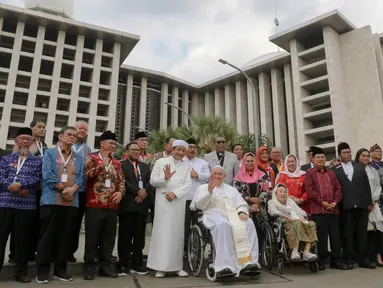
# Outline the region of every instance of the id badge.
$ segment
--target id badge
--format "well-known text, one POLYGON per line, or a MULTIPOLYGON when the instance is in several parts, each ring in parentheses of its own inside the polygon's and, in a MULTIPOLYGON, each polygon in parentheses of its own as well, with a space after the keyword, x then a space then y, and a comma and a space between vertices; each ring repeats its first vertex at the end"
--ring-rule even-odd
POLYGON ((139 188, 142 189, 143 189, 143 182, 141 181, 139 181, 139 188))
POLYGON ((66 183, 68 179, 68 175, 66 174, 62 174, 61 178, 61 182, 65 183, 65 181, 66 183))
POLYGON ((111 183, 110 179, 106 179, 105 182, 105 187, 107 188, 111 188, 111 183))

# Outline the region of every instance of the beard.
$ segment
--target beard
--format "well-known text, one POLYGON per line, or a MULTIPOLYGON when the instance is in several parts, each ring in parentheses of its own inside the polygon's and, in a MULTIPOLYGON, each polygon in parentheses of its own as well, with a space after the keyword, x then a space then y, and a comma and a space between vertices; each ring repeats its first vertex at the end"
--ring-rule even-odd
POLYGON ((19 155, 23 156, 27 156, 29 152, 29 149, 27 148, 19 148, 19 155))

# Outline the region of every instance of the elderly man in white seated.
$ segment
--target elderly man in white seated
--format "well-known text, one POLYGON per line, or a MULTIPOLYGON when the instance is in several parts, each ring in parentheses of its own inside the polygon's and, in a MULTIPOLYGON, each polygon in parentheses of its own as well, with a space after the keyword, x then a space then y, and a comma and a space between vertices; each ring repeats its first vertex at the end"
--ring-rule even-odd
POLYGON ((203 212, 203 224, 210 230, 216 251, 214 262, 215 271, 218 278, 233 274, 242 275, 256 275, 260 273, 260 266, 258 262, 259 255, 258 246, 258 239, 255 227, 253 222, 249 217, 249 207, 238 191, 233 187, 224 183, 225 173, 224 167, 217 166, 212 169, 208 184, 199 186, 190 207, 203 212))

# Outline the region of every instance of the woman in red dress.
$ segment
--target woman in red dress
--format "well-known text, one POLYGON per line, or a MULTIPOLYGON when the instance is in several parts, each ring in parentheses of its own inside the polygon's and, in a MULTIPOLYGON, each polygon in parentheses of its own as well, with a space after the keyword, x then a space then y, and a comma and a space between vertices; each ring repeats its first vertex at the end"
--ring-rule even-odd
POLYGON ((306 193, 304 185, 305 172, 300 170, 299 161, 295 155, 290 154, 286 157, 285 162, 285 170, 280 172, 276 180, 276 184, 284 184, 288 189, 290 198, 295 201, 297 205, 301 207, 307 214, 310 214, 309 207, 309 197, 308 193, 306 193))

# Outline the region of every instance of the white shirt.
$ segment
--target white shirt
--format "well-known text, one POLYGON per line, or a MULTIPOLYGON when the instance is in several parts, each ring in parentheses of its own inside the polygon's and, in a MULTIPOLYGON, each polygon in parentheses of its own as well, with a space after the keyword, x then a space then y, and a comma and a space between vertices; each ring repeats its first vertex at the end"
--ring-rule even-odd
POLYGON ((211 174, 210 171, 209 164, 204 160, 196 157, 190 160, 190 159, 185 156, 183 160, 184 161, 188 164, 190 168, 195 170, 198 174, 198 178, 191 178, 192 180, 192 186, 188 195, 188 200, 193 200, 195 193, 197 189, 200 185, 208 183, 208 180, 211 174))
POLYGON ((344 171, 347 177, 351 182, 352 180, 354 171, 354 167, 353 166, 352 161, 348 161, 350 162, 344 163, 342 162, 341 164, 344 171))

